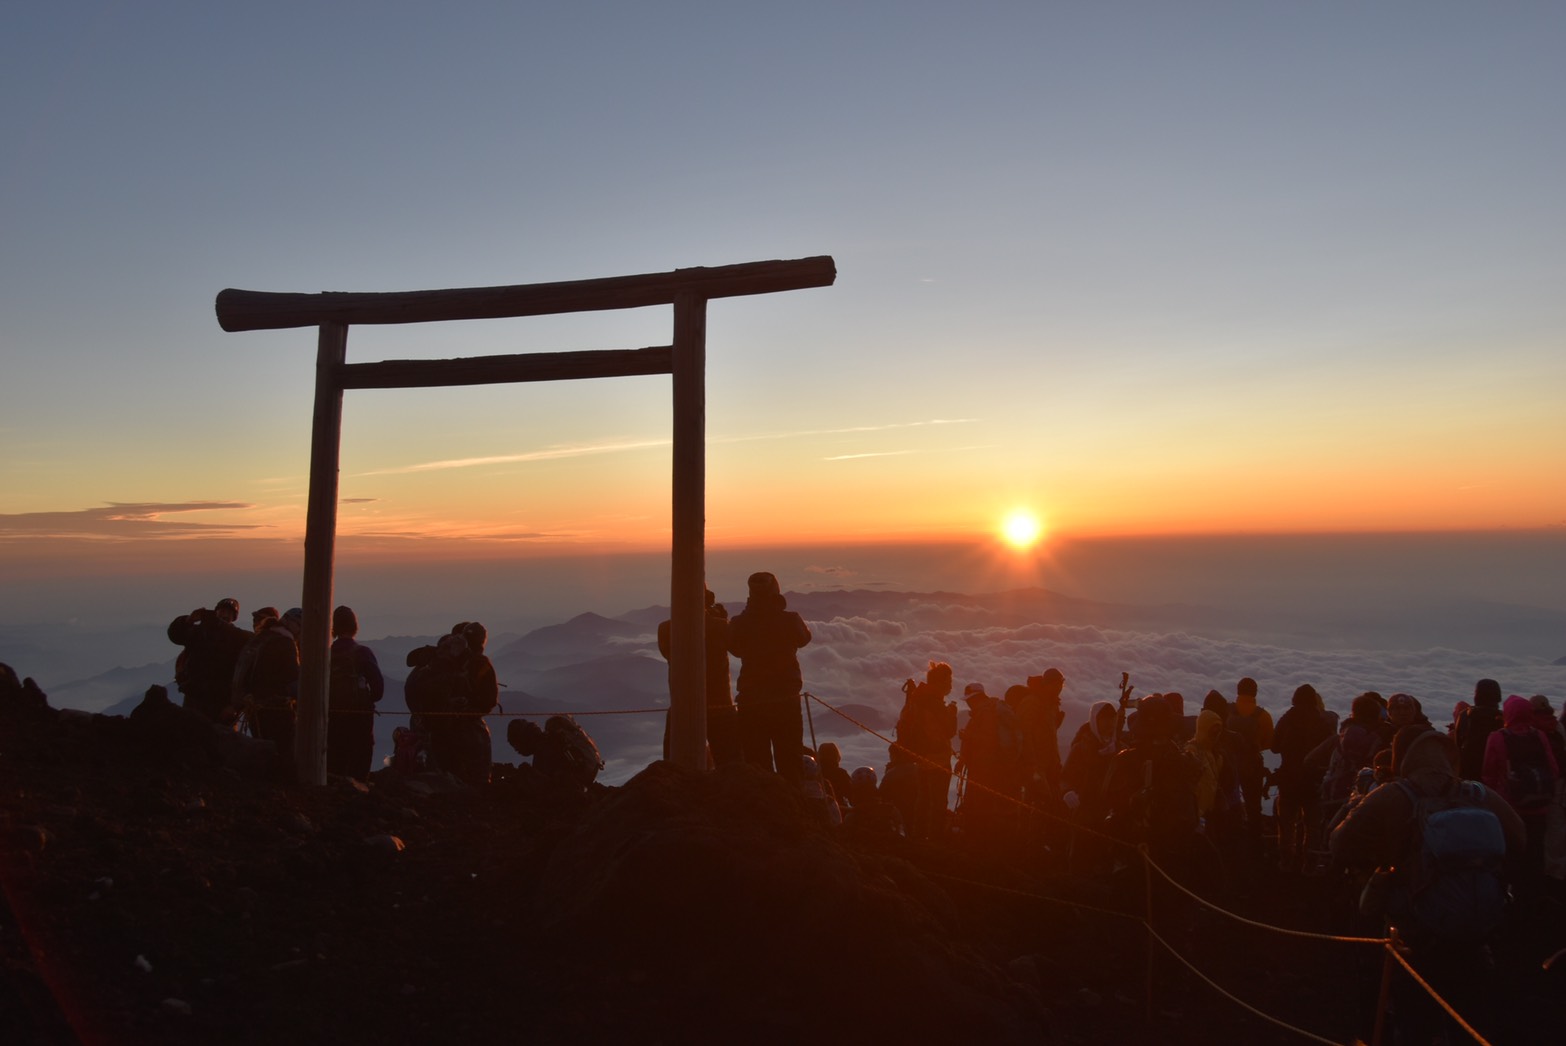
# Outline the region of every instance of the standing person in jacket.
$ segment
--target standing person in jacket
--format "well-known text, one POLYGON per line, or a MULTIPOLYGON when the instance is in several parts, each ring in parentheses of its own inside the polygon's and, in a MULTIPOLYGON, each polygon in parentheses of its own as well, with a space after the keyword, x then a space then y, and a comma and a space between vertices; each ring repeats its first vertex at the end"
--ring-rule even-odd
POLYGON ((960 733, 960 750, 956 772, 960 780, 967 776, 958 811, 961 822, 977 841, 997 845, 1005 844, 1010 830, 1016 826, 1019 799, 1019 738, 1010 707, 988 694, 981 683, 969 683, 964 690, 964 698, 969 708, 969 718, 960 733))
POLYGON ((1489 735, 1504 724, 1501 709, 1502 695, 1499 683, 1495 679, 1484 678, 1475 683, 1473 703, 1456 724, 1456 740, 1459 750, 1461 777, 1470 780, 1482 780, 1484 758, 1489 735))
POLYGON ((1027 677, 1027 692, 1018 711, 1018 718, 1023 740, 1023 781, 1024 797, 1030 804, 1051 811, 1058 802, 1061 793, 1060 780, 1062 765, 1059 749, 1058 730, 1064 719, 1061 700, 1065 680, 1060 669, 1050 667, 1043 674, 1027 677))
POLYGON ((1097 701, 1090 706, 1088 718, 1073 737, 1062 772, 1063 803, 1076 819, 1089 824, 1101 822, 1108 812, 1106 790, 1109 773, 1118 749, 1116 734, 1117 709, 1113 702, 1097 701))
POLYGON ((957 713, 955 704, 944 700, 953 689, 953 674, 950 664, 931 661, 928 666, 925 681, 916 683, 910 678, 904 685, 905 701, 897 722, 893 755, 895 761, 899 747, 910 756, 917 769, 917 793, 912 815, 907 824, 909 835, 915 839, 934 838, 944 831, 948 797, 952 778, 952 744, 957 732, 957 713))
POLYGON ((737 682, 738 722, 742 749, 747 761, 778 773, 796 785, 802 777, 803 721, 800 706, 802 676, 796 652, 811 641, 811 632, 799 614, 788 610, 775 575, 759 571, 749 576, 747 607, 728 623, 728 651, 742 661, 737 682))
POLYGON ((1521 818, 1526 829, 1526 845, 1518 885, 1522 893, 1535 897, 1542 882, 1544 863, 1544 839, 1548 812, 1555 795, 1555 782, 1559 779, 1560 769, 1547 738, 1532 725, 1533 707, 1529 699, 1513 694, 1502 705, 1503 727, 1489 734, 1484 754, 1482 776, 1485 785, 1503 796, 1521 818))
POLYGON ((212 609, 200 608, 173 620, 167 630, 168 639, 184 648, 176 662, 176 683, 182 695, 182 706, 213 722, 226 726, 232 723, 235 713, 231 703, 232 680, 240 655, 252 636, 234 623, 239 615, 239 604, 234 598, 223 598, 212 609))
POLYGON ((374 748, 374 707, 384 694, 384 680, 373 651, 355 641, 359 627, 355 611, 343 604, 334 610, 332 620, 333 641, 330 648, 329 717, 328 721, 327 768, 330 773, 351 776, 362 781, 368 779, 374 748))
POLYGON ((1273 742, 1274 726, 1270 712, 1257 703, 1258 687, 1256 681, 1248 676, 1238 680, 1235 703, 1226 718, 1226 728, 1234 737, 1232 744, 1235 754, 1235 768, 1243 798, 1246 834, 1254 840, 1261 838, 1262 798, 1266 777, 1263 753, 1269 750, 1273 742))
MULTIPOLYGON (((1481 785, 1460 780, 1458 772, 1459 753, 1455 742, 1440 731, 1413 725, 1396 734, 1391 750, 1392 780, 1373 791, 1353 807, 1330 835, 1329 845, 1334 861, 1349 868, 1382 870, 1376 874, 1385 888, 1379 892, 1368 889, 1360 905, 1379 904, 1383 913, 1407 947, 1411 963, 1460 1013, 1473 1014, 1476 1005, 1494 997, 1482 936, 1459 940, 1443 935, 1443 925, 1426 925, 1412 899, 1417 895, 1438 896, 1443 892, 1427 889, 1432 883, 1414 881, 1430 872, 1421 859, 1420 803, 1434 809, 1469 806, 1490 811, 1498 822, 1507 855, 1520 853, 1527 835, 1520 817, 1500 795, 1481 785)), ((1409 978, 1399 976, 1393 982, 1397 1042, 1433 1042, 1445 1018, 1427 994, 1409 978)))
POLYGON ((1305 854, 1314 842, 1316 825, 1315 806, 1319 792, 1319 781, 1311 781, 1306 765, 1307 755, 1334 734, 1334 722, 1322 709, 1322 700, 1313 686, 1304 684, 1295 689, 1290 708, 1280 719, 1275 730, 1271 750, 1280 755, 1280 765, 1275 777, 1279 792, 1275 809, 1279 832, 1280 868, 1287 871, 1300 871, 1305 854))
POLYGON ((244 710, 251 734, 259 740, 271 741, 275 745, 281 779, 291 782, 295 776, 294 740, 295 736, 295 703, 299 673, 298 640, 303 611, 295 607, 279 618, 265 618, 242 652, 236 665, 233 689, 235 707, 244 710))

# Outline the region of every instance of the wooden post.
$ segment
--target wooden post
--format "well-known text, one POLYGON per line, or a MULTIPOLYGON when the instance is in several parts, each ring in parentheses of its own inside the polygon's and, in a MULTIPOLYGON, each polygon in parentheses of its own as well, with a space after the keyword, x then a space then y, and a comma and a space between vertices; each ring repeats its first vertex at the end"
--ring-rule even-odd
POLYGON ((298 779, 305 784, 325 785, 334 552, 343 396, 339 373, 345 361, 347 326, 341 323, 322 323, 319 331, 306 528, 302 607, 304 616, 300 646, 300 677, 296 717, 295 762, 298 779))
POLYGON ((670 656, 670 758, 675 764, 699 771, 706 770, 704 546, 705 508, 705 339, 706 299, 689 290, 678 295, 674 303, 673 362, 672 544, 670 656))

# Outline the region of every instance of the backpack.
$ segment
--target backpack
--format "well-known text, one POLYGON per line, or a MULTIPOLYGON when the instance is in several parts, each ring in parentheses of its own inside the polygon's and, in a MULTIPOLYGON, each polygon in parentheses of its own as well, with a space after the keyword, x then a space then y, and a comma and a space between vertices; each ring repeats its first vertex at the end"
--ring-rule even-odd
POLYGON ((584 787, 592 783, 605 764, 594 742, 581 726, 571 716, 551 716, 545 723, 545 734, 550 738, 561 757, 571 768, 584 787))
POLYGON ((1389 901, 1387 912, 1393 924, 1415 944, 1433 942, 1457 945, 1482 945, 1501 926, 1507 893, 1500 875, 1507 847, 1499 818, 1483 804, 1485 791, 1479 783, 1463 780, 1450 794, 1432 797, 1420 794, 1404 779, 1395 782, 1414 804, 1416 835, 1414 855, 1406 864, 1405 875, 1389 901))
POLYGON ((330 654, 329 693, 329 708, 334 711, 364 711, 371 707, 369 682, 360 671, 356 645, 345 644, 342 648, 333 643, 330 654))
POLYGON ((1536 729, 1530 728, 1525 734, 1518 734, 1506 729, 1502 733, 1507 754, 1507 771, 1506 794, 1508 799, 1519 812, 1533 813, 1542 810, 1553 801, 1555 792, 1555 776, 1549 764, 1544 737, 1536 729))

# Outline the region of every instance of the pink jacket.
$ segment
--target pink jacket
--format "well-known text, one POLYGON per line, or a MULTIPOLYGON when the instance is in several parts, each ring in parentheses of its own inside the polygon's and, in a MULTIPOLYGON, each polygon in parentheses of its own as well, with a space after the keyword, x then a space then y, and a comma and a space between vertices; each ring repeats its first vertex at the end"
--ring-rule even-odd
POLYGON ((1504 734, 1509 733, 1521 735, 1534 734, 1543 748, 1545 757, 1555 777, 1559 778, 1560 770, 1547 739, 1542 733, 1532 726, 1532 706, 1527 698, 1513 695, 1504 702, 1502 709, 1504 729, 1495 731, 1488 737, 1484 752, 1482 779, 1487 786, 1498 792, 1515 806, 1517 797, 1510 794, 1508 788, 1509 758, 1504 734))

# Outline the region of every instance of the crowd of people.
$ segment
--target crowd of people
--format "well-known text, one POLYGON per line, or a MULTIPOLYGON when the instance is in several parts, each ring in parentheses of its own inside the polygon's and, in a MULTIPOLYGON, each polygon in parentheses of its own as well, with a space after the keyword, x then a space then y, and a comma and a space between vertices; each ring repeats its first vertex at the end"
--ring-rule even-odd
MULTIPOLYGON (((294 754, 303 613, 298 607, 282 612, 270 606, 254 611, 250 632, 236 625, 241 608, 234 598, 175 617, 166 630, 170 641, 181 647, 174 674, 184 708, 222 729, 243 730, 274 747, 280 779, 295 778, 294 754)), ((491 779, 491 734, 484 717, 498 705, 499 682, 485 650, 488 634, 482 623, 462 621, 435 643, 417 647, 405 656, 409 674, 403 687, 410 721, 394 730, 391 766, 401 773, 445 772, 474 787, 491 779)), ((358 642, 359 622, 354 609, 340 605, 332 613, 328 684, 327 772, 367 780, 372 770, 375 708, 384 696, 386 682, 372 648, 358 642)), ((516 722, 508 732, 508 742, 545 776, 586 788, 604 766, 595 744, 569 716, 553 716, 544 725, 516 722)))
MULTIPOLYGON (((982 682, 967 682, 957 703, 952 665, 931 660, 920 679, 907 679, 885 768, 845 768, 837 744, 805 745, 801 651, 813 636, 770 572, 751 574, 745 607, 731 618, 710 590, 706 598, 704 679, 709 767, 746 763, 781 776, 831 825, 873 837, 931 845, 961 845, 998 858, 1044 852, 1062 874, 1096 876, 1113 871, 1116 852, 1141 847, 1171 874, 1201 886, 1201 867, 1236 852, 1273 861, 1284 876, 1342 875, 1360 886, 1360 912, 1385 923, 1437 983, 1460 984, 1494 934, 1511 899, 1528 906, 1566 901, 1566 721, 1543 695, 1505 697, 1494 679, 1480 679, 1446 725, 1436 726, 1412 694, 1361 692, 1341 721, 1312 684, 1298 685, 1277 721, 1259 701, 1257 681, 1241 677, 1230 696, 1212 688, 1191 715, 1181 692, 1152 693, 1136 699, 1125 675, 1113 700, 1093 700, 1063 749, 1065 675, 1052 666, 992 695, 982 682)), ((171 621, 167 637, 181 648, 175 675, 185 709, 223 729, 243 729, 275 746, 282 776, 291 778, 302 612, 263 607, 241 629, 238 602, 230 597, 171 621)), ((409 723, 395 731, 392 767, 400 772, 444 771, 473 786, 490 780, 491 740, 485 718, 497 705, 499 682, 486 652, 487 630, 478 622, 460 622, 438 641, 407 653, 409 723)), ((367 780, 374 746, 373 716, 386 684, 373 652, 359 641, 355 611, 340 605, 331 617, 327 771, 367 780)), ((592 739, 570 716, 552 716, 541 725, 521 718, 510 723, 506 740, 543 775, 585 789, 605 764, 592 739)), ((1438 1019, 1418 1000, 1404 1000, 1404 1025, 1438 1019)), ((658 629, 659 650, 670 655, 670 621, 658 629)))

